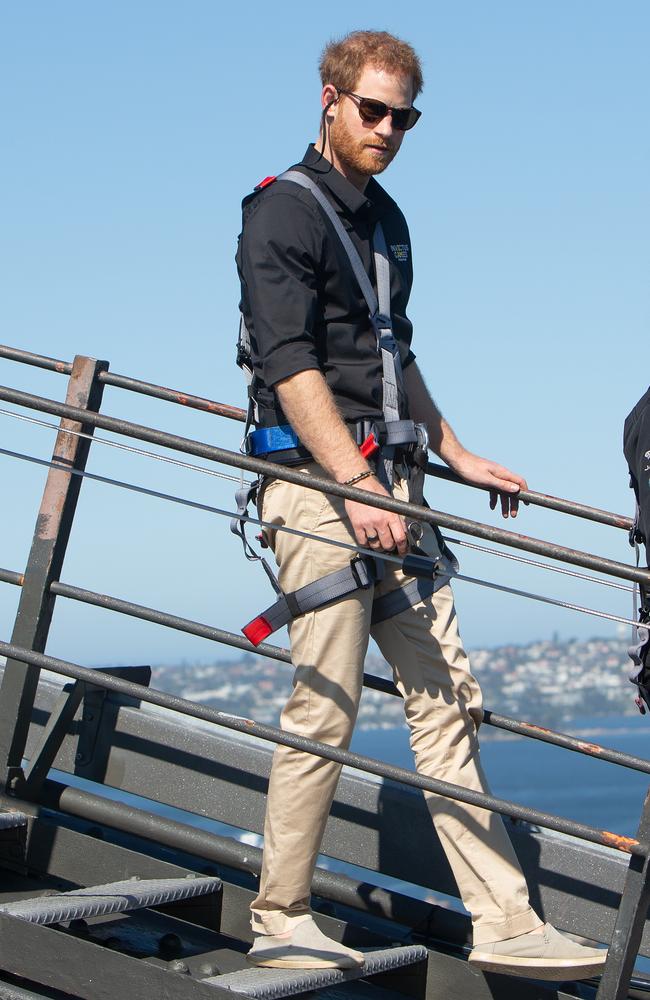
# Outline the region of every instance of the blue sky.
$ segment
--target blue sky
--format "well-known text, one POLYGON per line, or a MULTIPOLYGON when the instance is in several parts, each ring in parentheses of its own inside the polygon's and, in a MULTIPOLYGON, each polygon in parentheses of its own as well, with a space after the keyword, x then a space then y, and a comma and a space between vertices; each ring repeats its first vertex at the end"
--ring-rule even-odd
MULTIPOLYGON (((222 5, 204 0, 98 4, 63 0, 0 7, 0 111, 2 119, 0 274, 0 341, 68 360, 76 353, 106 358, 116 371, 242 406, 245 391, 233 363, 239 293, 233 261, 242 197, 262 177, 299 160, 317 128, 319 106, 318 55, 326 40, 358 27, 386 28, 413 42, 423 58, 426 87, 418 103, 424 115, 382 181, 404 210, 410 225, 416 279, 410 312, 415 325, 414 348, 434 396, 466 446, 525 473, 532 488, 628 513, 632 505, 620 443, 623 418, 648 385, 650 182, 649 81, 650 5, 639 0, 617 4, 588 0, 461 2, 402 5, 329 3, 326 10, 301 3, 222 5)), ((242 559, 223 519, 86 482, 62 579, 236 631, 271 599, 263 574, 242 559)), ((158 662, 218 655, 210 643, 58 600, 49 647, 54 654, 92 663, 158 662)), ((464 637, 469 647, 545 637, 611 634, 614 626, 458 583, 456 590, 464 637)), ((24 568, 44 477, 42 470, 1 456, 0 566, 24 568)), ((219 506, 231 504, 228 483, 96 447, 90 470, 219 506)), ((459 550, 465 572, 628 615, 628 596, 459 550)), ((239 426, 110 389, 103 410, 200 439, 237 448, 239 426)), ((527 509, 514 525, 520 531, 630 561, 625 533, 527 509)), ((431 506, 499 523, 480 494, 432 481, 427 494, 431 506)), ((0 382, 62 399, 66 379, 0 360, 0 382)), ((6 446, 46 458, 53 434, 0 415, 6 446)), ((18 598, 16 589, 0 584, 0 633, 8 639, 18 598)))

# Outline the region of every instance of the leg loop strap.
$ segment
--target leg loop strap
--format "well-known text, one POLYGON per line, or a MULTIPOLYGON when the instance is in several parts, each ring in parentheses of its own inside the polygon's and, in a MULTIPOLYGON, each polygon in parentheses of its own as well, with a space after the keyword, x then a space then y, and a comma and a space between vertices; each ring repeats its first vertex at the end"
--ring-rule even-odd
POLYGON ((377 562, 369 556, 358 555, 353 558, 348 566, 327 575, 293 592, 281 595, 275 603, 242 628, 243 633, 253 645, 257 645, 271 634, 303 614, 323 607, 359 589, 367 589, 375 583, 381 571, 377 567, 377 562))

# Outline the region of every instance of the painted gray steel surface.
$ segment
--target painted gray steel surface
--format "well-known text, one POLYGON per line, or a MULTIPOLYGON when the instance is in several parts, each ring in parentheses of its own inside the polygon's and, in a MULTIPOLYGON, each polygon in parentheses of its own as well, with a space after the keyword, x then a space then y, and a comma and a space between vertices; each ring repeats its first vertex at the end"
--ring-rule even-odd
POLYGON ((131 879, 99 886, 78 889, 58 895, 19 900, 8 904, 0 905, 0 912, 34 923, 43 925, 124 912, 148 906, 157 906, 194 897, 216 891, 221 885, 219 878, 199 877, 187 879, 161 879, 145 880, 131 879))
POLYGON ((427 949, 421 946, 403 946, 394 948, 374 950, 367 953, 363 967, 356 969, 323 969, 303 970, 255 968, 207 979, 203 981, 257 1000, 276 1000, 280 998, 366 977, 428 960, 427 949))
POLYGON ((0 830, 13 829, 23 827, 27 823, 27 819, 26 815, 20 812, 16 811, 3 812, 0 812, 0 830))
MULTIPOLYGON (((266 790, 272 750, 260 742, 227 736, 208 726, 191 727, 180 717, 142 707, 119 706, 110 698, 112 726, 99 732, 92 761, 82 768, 75 760, 79 735, 67 736, 55 766, 140 795, 145 787, 150 798, 247 830, 262 833, 266 790)), ((417 791, 343 771, 326 830, 322 852, 347 863, 456 896, 456 885, 431 823, 422 795, 417 791)), ((615 851, 516 825, 509 830, 531 889, 532 903, 543 916, 569 931, 609 943, 628 866, 628 857, 615 851)), ((55 697, 56 687, 42 684, 36 726, 32 727, 35 742, 55 697)), ((646 923, 640 951, 650 955, 650 925, 646 923)))

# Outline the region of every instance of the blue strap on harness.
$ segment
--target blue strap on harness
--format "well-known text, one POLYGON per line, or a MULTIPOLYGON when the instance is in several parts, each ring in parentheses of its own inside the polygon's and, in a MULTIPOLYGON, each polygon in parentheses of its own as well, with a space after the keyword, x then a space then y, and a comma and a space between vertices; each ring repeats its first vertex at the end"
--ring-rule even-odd
POLYGON ((289 424, 281 425, 262 428, 250 432, 246 440, 246 449, 248 454, 254 456, 282 450, 294 449, 299 446, 299 438, 289 424))

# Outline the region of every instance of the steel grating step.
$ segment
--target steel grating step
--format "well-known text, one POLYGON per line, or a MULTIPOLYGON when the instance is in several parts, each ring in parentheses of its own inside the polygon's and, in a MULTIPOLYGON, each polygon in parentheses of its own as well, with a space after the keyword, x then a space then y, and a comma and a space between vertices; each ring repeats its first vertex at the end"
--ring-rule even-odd
POLYGON ((27 816, 24 814, 17 811, 0 811, 0 830, 4 830, 25 827, 27 824, 27 816))
POLYGON ((221 888, 221 880, 214 877, 196 877, 140 880, 136 878, 104 885, 81 888, 54 896, 39 897, 11 902, 0 906, 0 912, 29 922, 43 925, 128 911, 149 906, 156 906, 208 894, 221 888))
POLYGON ((428 953, 424 946, 412 945, 367 951, 363 966, 352 969, 325 969, 297 970, 253 967, 249 969, 203 979, 202 983, 220 987, 257 1000, 273 1000, 317 989, 322 989, 343 982, 359 979, 417 963, 426 960, 428 953))

